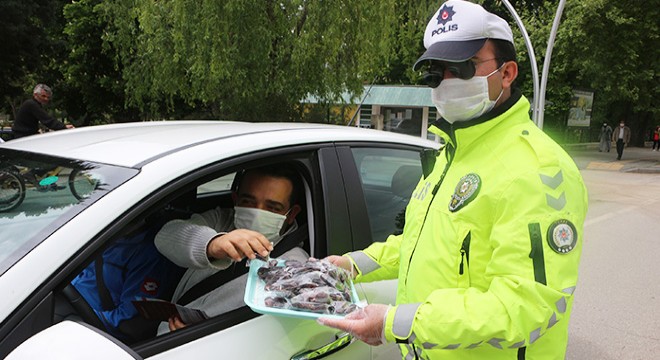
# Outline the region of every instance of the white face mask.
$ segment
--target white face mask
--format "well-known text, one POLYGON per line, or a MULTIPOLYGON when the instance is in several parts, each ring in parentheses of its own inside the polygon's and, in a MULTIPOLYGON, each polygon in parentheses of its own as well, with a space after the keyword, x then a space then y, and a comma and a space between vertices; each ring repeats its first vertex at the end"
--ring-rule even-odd
POLYGON ((235 206, 234 223, 236 229, 246 229, 259 232, 271 241, 275 245, 281 239, 280 232, 287 217, 287 216, 260 209, 245 207, 241 207, 235 206))
POLYGON ((502 95, 503 89, 501 91, 496 100, 490 100, 488 89, 488 78, 501 69, 501 67, 485 76, 475 76, 470 79, 466 80, 455 78, 446 79, 442 80, 438 87, 432 89, 432 101, 440 114, 447 122, 451 123, 473 119, 491 110, 502 95))

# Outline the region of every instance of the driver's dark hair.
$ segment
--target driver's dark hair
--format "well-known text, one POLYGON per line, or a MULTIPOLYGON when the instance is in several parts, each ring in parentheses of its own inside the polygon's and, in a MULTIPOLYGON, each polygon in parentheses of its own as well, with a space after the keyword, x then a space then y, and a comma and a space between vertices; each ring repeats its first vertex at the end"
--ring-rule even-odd
POLYGON ((235 182, 238 190, 240 187, 241 182, 247 174, 255 174, 277 178, 283 178, 290 181, 293 189, 289 201, 291 206, 298 204, 300 205, 299 201, 303 198, 302 193, 304 187, 299 173, 291 163, 279 163, 275 164, 270 164, 258 167, 245 169, 244 171, 237 173, 237 178, 235 182))

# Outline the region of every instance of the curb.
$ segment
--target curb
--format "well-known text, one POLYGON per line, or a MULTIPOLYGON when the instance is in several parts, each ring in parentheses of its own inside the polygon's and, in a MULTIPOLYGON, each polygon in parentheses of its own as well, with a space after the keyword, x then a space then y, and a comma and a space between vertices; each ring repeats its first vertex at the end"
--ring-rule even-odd
POLYGON ((573 144, 560 144, 560 145, 565 151, 584 150, 597 150, 599 145, 599 143, 577 143, 573 144))
POLYGON ((632 168, 630 169, 622 170, 622 172, 633 173, 653 174, 660 174, 660 168, 632 168))
MULTIPOLYGON (((576 150, 598 150, 600 143, 598 142, 592 142, 588 143, 580 143, 562 144, 558 144, 567 151, 576 150)), ((642 148, 651 148, 653 143, 646 141, 642 148)), ((615 144, 612 144, 612 148, 616 149, 615 144)))

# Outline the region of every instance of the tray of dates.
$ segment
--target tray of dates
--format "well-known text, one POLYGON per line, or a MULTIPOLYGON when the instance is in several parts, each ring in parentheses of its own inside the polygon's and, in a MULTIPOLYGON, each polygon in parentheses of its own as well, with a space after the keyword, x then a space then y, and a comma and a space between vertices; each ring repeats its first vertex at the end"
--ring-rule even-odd
POLYGON ((315 319, 321 317, 341 317, 357 309, 359 300, 350 275, 344 270, 325 260, 311 259, 305 262, 293 260, 272 259, 266 262, 256 259, 250 261, 250 266, 244 299, 245 303, 254 311, 258 313, 278 316, 315 319))

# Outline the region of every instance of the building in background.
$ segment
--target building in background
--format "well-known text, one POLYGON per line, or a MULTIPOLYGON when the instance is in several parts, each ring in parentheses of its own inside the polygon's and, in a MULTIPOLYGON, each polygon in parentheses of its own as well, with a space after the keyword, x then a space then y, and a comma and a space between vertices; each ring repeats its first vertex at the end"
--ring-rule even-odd
MULTIPOLYGON (((354 126, 401 133, 436 140, 436 136, 427 132, 428 125, 437 119, 436 109, 431 100, 431 88, 423 86, 372 85, 374 86, 365 86, 363 94, 356 100, 347 93, 342 95, 343 104, 350 104, 349 124, 354 126)), ((308 97, 302 103, 317 104, 318 100, 313 97, 308 97)))

